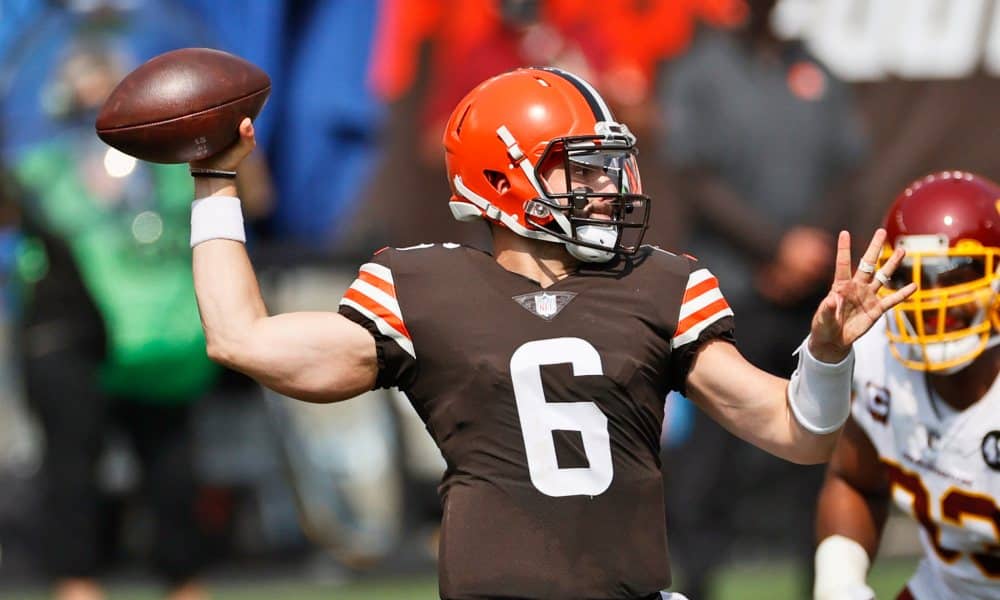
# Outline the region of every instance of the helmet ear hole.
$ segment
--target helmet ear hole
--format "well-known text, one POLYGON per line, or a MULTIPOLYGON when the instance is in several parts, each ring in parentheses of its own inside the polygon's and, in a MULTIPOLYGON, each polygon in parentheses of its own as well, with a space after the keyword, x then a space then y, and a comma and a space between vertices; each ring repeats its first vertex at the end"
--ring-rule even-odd
POLYGON ((503 194, 510 190, 511 186, 509 181, 506 175, 498 171, 492 170, 484 170, 483 174, 490 186, 499 194, 503 194))

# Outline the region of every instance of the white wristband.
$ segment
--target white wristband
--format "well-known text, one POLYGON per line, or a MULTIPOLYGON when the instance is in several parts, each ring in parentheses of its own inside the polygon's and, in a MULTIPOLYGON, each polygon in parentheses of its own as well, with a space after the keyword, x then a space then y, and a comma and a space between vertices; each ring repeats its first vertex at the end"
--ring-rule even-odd
POLYGON ((246 239, 240 201, 237 197, 227 196, 210 196, 193 201, 192 205, 191 222, 191 233, 190 244, 192 248, 205 241, 216 239, 227 239, 245 243, 246 239))
POLYGON ((835 364, 822 362, 812 356, 808 349, 808 336, 796 351, 799 358, 798 367, 791 377, 787 390, 788 402, 795 417, 801 426, 813 433, 822 435, 832 433, 841 427, 849 416, 850 408, 851 383, 854 363, 853 346, 847 357, 835 364))
POLYGON ((862 600, 874 598, 874 594, 865 582, 870 562, 867 552, 857 541, 836 533, 824 539, 817 547, 814 560, 815 576, 813 593, 816 600, 834 599, 841 600, 857 599, 862 600))

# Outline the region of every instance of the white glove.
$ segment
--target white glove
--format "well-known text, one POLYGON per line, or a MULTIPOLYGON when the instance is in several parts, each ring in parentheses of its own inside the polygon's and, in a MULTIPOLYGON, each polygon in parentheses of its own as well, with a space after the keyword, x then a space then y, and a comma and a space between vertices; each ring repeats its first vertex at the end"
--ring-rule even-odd
POLYGON ((826 538, 818 545, 815 555, 815 578, 813 596, 813 600, 875 600, 875 593, 865 582, 870 561, 866 551, 857 541, 841 535, 833 535, 826 538))
POLYGON ((859 584, 854 583, 850 584, 846 584, 835 589, 826 589, 822 593, 817 590, 814 595, 814 600, 875 600, 875 595, 874 590, 864 583, 859 584))
POLYGON ((674 592, 667 592, 663 591, 665 592, 661 592, 661 600, 689 600, 687 597, 680 593, 674 592))

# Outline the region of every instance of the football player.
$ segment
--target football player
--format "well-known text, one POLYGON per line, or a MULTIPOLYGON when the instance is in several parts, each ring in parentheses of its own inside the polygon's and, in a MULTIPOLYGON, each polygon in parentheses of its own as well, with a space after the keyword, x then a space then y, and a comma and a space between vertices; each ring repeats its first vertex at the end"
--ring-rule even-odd
POLYGON ((915 181, 893 202, 885 218, 886 238, 883 259, 904 248, 907 256, 894 272, 875 272, 888 291, 916 284, 919 289, 857 342, 852 415, 831 459, 818 506, 815 599, 869 599, 875 596, 865 582, 870 559, 874 558, 891 500, 919 524, 924 558, 898 598, 924 600, 1000 598, 1000 511, 996 500, 1000 487, 1000 392, 995 385, 1000 367, 998 295, 1000 288, 1000 185, 968 172, 941 172, 915 181))
MULTIPOLYGON (((658 449, 664 398, 669 390, 681 390, 730 430, 776 455, 804 464, 826 461, 848 412, 853 341, 916 286, 908 286, 880 298, 872 270, 852 271, 847 232, 841 234, 832 291, 818 308, 792 384, 749 365, 733 345, 733 316, 713 274, 692 259, 640 245, 650 207, 639 180, 634 135, 614 118, 600 94, 582 78, 554 68, 524 68, 496 76, 477 86, 456 107, 443 134, 453 214, 460 221, 487 220, 493 234, 493 253, 446 242, 378 251, 364 266, 340 303, 339 314, 305 313, 268 316, 244 247, 239 203, 229 178, 253 146, 252 124, 242 122, 240 143, 224 154, 190 165, 197 184, 191 224, 195 280, 210 356, 286 395, 317 403, 343 400, 375 387, 397 386, 407 394, 447 461, 440 491, 443 515, 439 554, 440 595, 444 598, 657 598, 670 583, 658 449)), ((876 262, 885 233, 878 231, 867 250, 864 264, 876 262)), ((883 268, 889 274, 904 254, 897 251, 883 268)))

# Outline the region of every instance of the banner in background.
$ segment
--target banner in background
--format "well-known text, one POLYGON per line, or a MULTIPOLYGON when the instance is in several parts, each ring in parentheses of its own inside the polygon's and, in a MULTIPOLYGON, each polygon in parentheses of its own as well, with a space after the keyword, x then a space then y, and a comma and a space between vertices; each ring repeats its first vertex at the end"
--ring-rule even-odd
POLYGON ((1000 78, 1000 0, 780 0, 774 18, 774 26, 781 36, 803 38, 813 53, 841 78, 851 81, 872 81, 883 80, 893 76, 912 80, 955 79, 969 76, 979 70, 1000 78))

